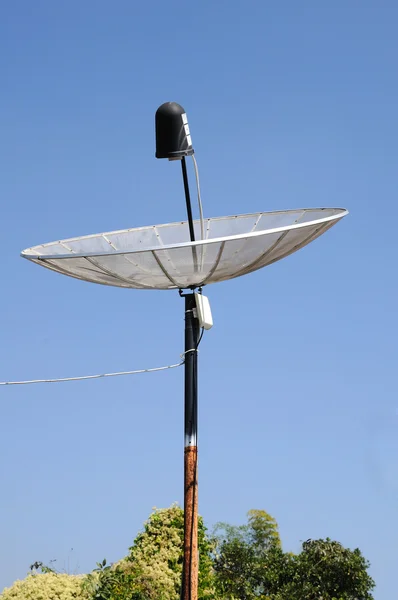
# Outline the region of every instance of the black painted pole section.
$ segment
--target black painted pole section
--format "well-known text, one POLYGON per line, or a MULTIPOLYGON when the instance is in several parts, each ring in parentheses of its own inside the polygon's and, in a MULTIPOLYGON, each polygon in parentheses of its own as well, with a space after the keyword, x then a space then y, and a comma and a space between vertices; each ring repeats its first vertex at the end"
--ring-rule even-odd
POLYGON ((184 296, 185 300, 185 361, 184 365, 185 371, 185 446, 190 445, 196 446, 197 438, 197 357, 198 353, 196 349, 199 333, 199 324, 198 320, 194 315, 194 311, 196 312, 195 294, 188 294, 184 296))
POLYGON ((197 600, 198 586, 198 490, 197 467, 197 436, 198 414, 198 396, 197 347, 199 336, 199 323, 194 313, 196 306, 194 294, 186 294, 185 300, 185 391, 184 422, 185 426, 184 455, 184 556, 183 565, 182 596, 183 600, 197 600))
POLYGON ((192 212, 190 197, 189 185, 188 180, 185 156, 183 156, 181 162, 183 179, 185 195, 187 211, 189 228, 190 234, 190 238, 192 242, 195 241, 192 212))
MULTIPOLYGON (((184 187, 189 228, 191 242, 195 241, 195 238, 193 222, 192 211, 190 197, 189 185, 188 180, 185 156, 183 156, 181 160, 182 171, 184 187)), ((197 271, 198 264, 197 259, 197 251, 196 247, 192 247, 192 251, 194 267, 194 270, 197 271)))

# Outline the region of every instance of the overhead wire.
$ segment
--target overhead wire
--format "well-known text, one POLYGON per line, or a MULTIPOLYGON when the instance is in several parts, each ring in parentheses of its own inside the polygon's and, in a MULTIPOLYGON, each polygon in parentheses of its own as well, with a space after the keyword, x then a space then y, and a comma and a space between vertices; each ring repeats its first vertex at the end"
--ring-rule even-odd
POLYGON ((0 382, 0 386, 23 385, 45 383, 59 383, 64 382, 88 380, 129 375, 162 371, 172 369, 182 366, 185 361, 185 354, 193 351, 197 351, 198 345, 197 343, 196 347, 186 351, 180 355, 181 362, 165 366, 145 369, 133 370, 108 373, 80 376, 59 378, 13 381, 6 381, 0 382))

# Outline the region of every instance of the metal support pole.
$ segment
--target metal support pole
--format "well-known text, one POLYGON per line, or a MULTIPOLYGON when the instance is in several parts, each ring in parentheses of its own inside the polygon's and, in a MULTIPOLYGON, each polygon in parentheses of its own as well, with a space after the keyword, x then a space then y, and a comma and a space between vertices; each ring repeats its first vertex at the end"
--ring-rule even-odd
POLYGON ((197 466, 198 462, 197 445, 197 424, 198 418, 197 399, 197 389, 198 385, 197 374, 197 347, 199 336, 199 323, 194 313, 196 307, 194 294, 186 294, 185 299, 185 416, 184 483, 184 551, 182 589, 182 600, 197 600, 198 596, 198 492, 197 466))
POLYGON ((185 156, 183 156, 181 160, 182 172, 186 202, 187 211, 189 228, 190 234, 190 238, 192 242, 195 241, 192 212, 189 187, 187 172, 185 156))
MULTIPOLYGON (((191 206, 190 195, 188 179, 185 156, 183 156, 181 160, 182 172, 184 187, 188 220, 189 229, 191 242, 195 241, 194 228, 193 223, 192 210, 191 206)), ((197 271, 198 266, 197 255, 197 251, 196 247, 192 247, 192 251, 194 266, 194 270, 197 271)))

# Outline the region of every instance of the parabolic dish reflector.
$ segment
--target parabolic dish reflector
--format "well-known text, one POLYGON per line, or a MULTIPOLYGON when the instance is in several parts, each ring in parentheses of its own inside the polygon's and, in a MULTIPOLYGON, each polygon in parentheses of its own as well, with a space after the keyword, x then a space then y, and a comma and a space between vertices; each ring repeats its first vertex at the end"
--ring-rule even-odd
POLYGON ((205 285, 239 277, 271 264, 295 252, 320 236, 347 214, 347 210, 340 208, 322 208, 268 212, 204 219, 205 239, 200 240, 200 221, 194 221, 195 239, 200 241, 190 242, 188 222, 182 222, 117 231, 69 239, 40 245, 24 250, 21 255, 25 258, 62 274, 90 282, 120 287, 140 289, 183 289, 205 285))

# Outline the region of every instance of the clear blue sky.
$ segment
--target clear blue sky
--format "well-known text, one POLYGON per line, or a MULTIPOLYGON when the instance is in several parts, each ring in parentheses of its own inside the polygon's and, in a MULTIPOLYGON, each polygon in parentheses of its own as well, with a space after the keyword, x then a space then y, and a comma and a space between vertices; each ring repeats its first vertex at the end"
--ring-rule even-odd
MULTIPOLYGON (((397 284, 396 279, 397 238, 398 86, 397 4, 392 1, 230 1, 174 2, 16 0, 0 4, 0 184, 1 210, 0 380, 57 377, 156 366, 175 362, 183 348, 183 303, 177 293, 121 290, 85 283, 49 272, 19 258, 19 252, 28 246, 73 236, 184 219, 185 211, 179 166, 154 158, 154 113, 161 103, 174 99, 187 109, 200 170, 205 214, 211 216, 312 206, 346 206, 351 214, 318 241, 285 260, 249 276, 207 288, 216 324, 202 342, 200 358, 200 511, 210 527, 220 520, 242 523, 249 508, 264 508, 278 519, 285 549, 298 552, 302 539, 330 536, 353 548, 359 546, 372 565, 377 600, 391 600, 395 593, 398 544, 397 284)), ((0 440, 0 589, 25 575, 32 561, 57 559, 58 567, 89 571, 104 555, 110 562, 122 557, 153 506, 163 507, 182 500, 183 369, 164 373, 69 384, 0 388, 1 431, 0 440)))

